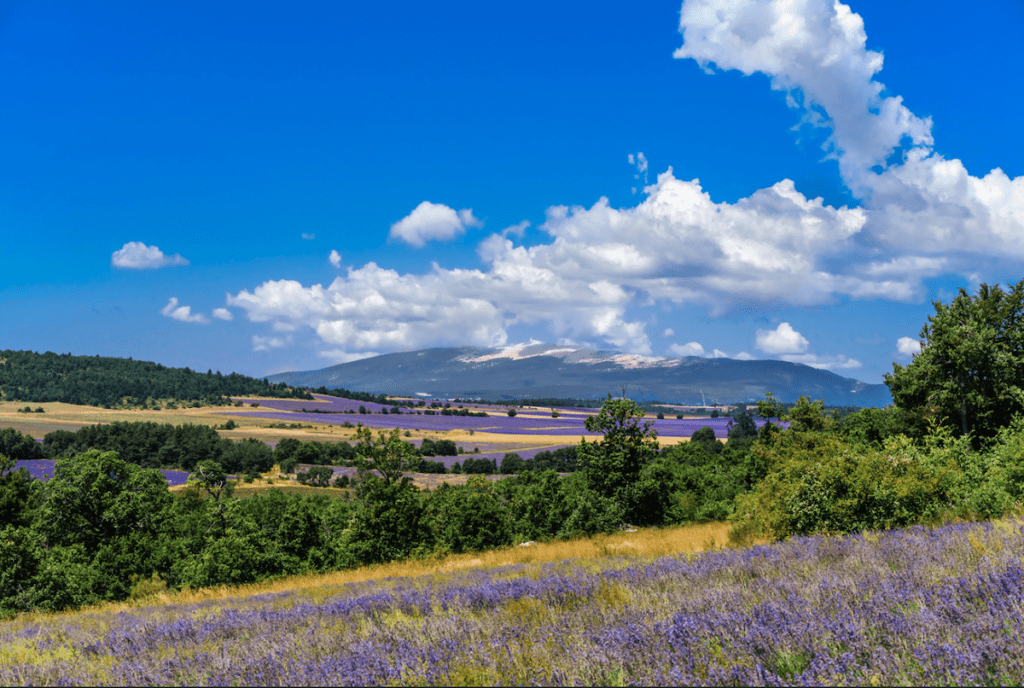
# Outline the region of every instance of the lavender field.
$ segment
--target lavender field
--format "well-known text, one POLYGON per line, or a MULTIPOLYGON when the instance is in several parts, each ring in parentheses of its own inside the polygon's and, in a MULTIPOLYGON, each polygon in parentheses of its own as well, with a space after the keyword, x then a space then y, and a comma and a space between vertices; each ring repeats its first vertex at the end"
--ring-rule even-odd
MULTIPOLYGON (((56 460, 44 459, 35 459, 33 460, 20 460, 15 463, 15 469, 22 468, 26 468, 32 477, 39 480, 46 481, 53 476, 56 464, 56 460)), ((166 478, 169 486, 180 486, 186 483, 190 473, 183 471, 168 469, 158 469, 161 474, 166 478)))
POLYGON ((845 538, 799 538, 773 545, 647 560, 617 557, 404 578, 186 604, 156 604, 127 610, 9 621, 0 625, 0 684, 123 685, 397 685, 576 684, 803 685, 1020 685, 1024 679, 1024 637, 1018 628, 1024 608, 1024 532, 1019 521, 867 533, 845 538))
MULTIPOLYGON (((381 414, 382 405, 369 402, 362 402, 317 394, 317 402, 297 400, 273 399, 259 400, 259 408, 232 412, 228 415, 255 417, 299 423, 325 423, 330 424, 359 423, 372 428, 388 429, 396 427, 413 430, 437 431, 472 430, 476 432, 519 435, 555 435, 600 437, 600 433, 590 433, 584 426, 585 414, 563 415, 558 418, 527 418, 528 410, 515 417, 508 417, 505 409, 487 409, 488 417, 420 415, 409 409, 400 409, 400 414, 381 414), (369 413, 362 414, 346 412, 356 411, 363 405, 369 413)), ((689 437, 701 427, 711 427, 718 439, 727 438, 730 417, 686 419, 651 419, 654 428, 661 437, 689 437)), ((566 411, 597 413, 597 409, 560 409, 566 411)), ((759 428, 765 421, 757 417, 755 423, 759 428)), ((254 400, 238 398, 248 404, 254 400)))

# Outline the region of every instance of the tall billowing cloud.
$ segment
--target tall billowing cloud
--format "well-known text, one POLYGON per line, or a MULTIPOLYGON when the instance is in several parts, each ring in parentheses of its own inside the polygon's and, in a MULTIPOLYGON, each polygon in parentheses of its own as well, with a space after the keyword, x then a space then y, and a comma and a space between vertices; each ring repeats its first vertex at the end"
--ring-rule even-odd
POLYGON ((758 330, 756 334, 756 344, 757 348, 769 354, 794 354, 805 353, 810 342, 802 335, 793 329, 789 323, 783 322, 774 330, 758 330))
POLYGON ((482 223, 473 216, 472 209, 455 210, 445 205, 424 201, 407 216, 391 226, 390 238, 401 240, 417 248, 422 248, 427 241, 438 240, 442 241, 449 240, 463 233, 469 227, 481 227, 482 223))
POLYGON ((865 233, 891 250, 937 253, 967 251, 988 256, 1024 257, 1024 177, 1011 179, 997 167, 982 178, 970 176, 960 160, 948 160, 933 151, 932 119, 918 117, 905 106, 900 95, 883 96, 884 85, 874 78, 883 67, 883 54, 866 49, 866 34, 862 18, 841 2, 825 0, 686 0, 681 8, 680 27, 684 42, 674 56, 693 59, 710 71, 712 66, 749 75, 757 71, 770 77, 773 88, 787 92, 790 105, 804 110, 804 123, 830 130, 827 151, 838 160, 843 179, 869 210, 865 233))
POLYGON ((128 242, 123 247, 112 254, 111 265, 116 268, 123 269, 153 269, 172 266, 189 265, 189 261, 178 254, 167 256, 156 246, 148 246, 141 242, 128 242))

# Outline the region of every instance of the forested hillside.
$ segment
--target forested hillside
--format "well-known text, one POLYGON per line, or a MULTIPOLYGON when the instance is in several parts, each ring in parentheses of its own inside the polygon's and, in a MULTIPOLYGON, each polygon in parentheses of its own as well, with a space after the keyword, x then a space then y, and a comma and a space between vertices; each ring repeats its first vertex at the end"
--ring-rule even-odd
POLYGON ((170 368, 157 363, 119 358, 5 350, 0 353, 0 388, 6 401, 55 402, 99 406, 143 406, 148 400, 165 399, 191 403, 226 404, 229 396, 259 396, 313 399, 306 390, 292 388, 283 383, 276 384, 235 373, 224 375, 219 372, 198 373, 188 368, 170 368))

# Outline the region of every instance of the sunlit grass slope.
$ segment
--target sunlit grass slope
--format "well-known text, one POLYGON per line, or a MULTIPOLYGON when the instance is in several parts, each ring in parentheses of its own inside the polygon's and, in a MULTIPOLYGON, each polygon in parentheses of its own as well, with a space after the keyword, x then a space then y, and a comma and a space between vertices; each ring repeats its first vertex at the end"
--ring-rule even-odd
POLYGON ((531 564, 500 559, 513 553, 449 559, 438 564, 403 564, 328 577, 295 579, 257 588, 218 591, 130 608, 110 607, 72 615, 20 619, 0 625, 0 684, 143 685, 490 685, 494 684, 699 685, 926 685, 1021 684, 1024 680, 1024 636, 1018 629, 1024 606, 1024 532, 1018 520, 870 533, 842 538, 817 536, 743 549, 656 557, 615 555, 542 562, 545 556, 599 555, 630 543, 636 552, 656 553, 659 532, 624 534, 592 543, 530 550, 531 564))
MULTIPOLYGON (((675 527, 642 529, 573 540, 538 543, 482 552, 449 555, 439 559, 409 560, 319 574, 291 576, 244 586, 230 586, 173 592, 162 592, 150 598, 99 605, 56 616, 70 616, 98 613, 113 613, 156 604, 196 603, 201 601, 241 598, 253 595, 272 594, 383 579, 441 574, 469 568, 490 568, 561 561, 573 559, 585 560, 609 556, 621 556, 648 559, 680 553, 696 553, 725 546, 731 525, 718 522, 675 527)), ((41 620, 55 616, 41 613, 22 615, 23 620, 41 620)))

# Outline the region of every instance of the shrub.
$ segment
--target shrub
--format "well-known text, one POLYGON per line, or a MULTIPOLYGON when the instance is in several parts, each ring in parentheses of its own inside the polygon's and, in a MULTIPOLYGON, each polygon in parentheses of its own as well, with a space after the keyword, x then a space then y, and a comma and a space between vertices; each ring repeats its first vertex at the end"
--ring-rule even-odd
POLYGON ((663 412, 658 412, 657 415, 657 419, 662 420, 666 417, 665 416, 663 412))
POLYGON ((508 417, 515 417, 517 414, 516 410, 510 408, 507 412, 508 417))
POLYGON ((902 435, 889 438, 880 449, 854 448, 848 441, 827 433, 787 431, 779 434, 769 446, 755 445, 751 454, 764 460, 771 469, 753 492, 738 498, 736 519, 746 532, 752 529, 748 521, 755 521, 757 531, 775 538, 816 533, 842 533, 895 528, 934 520, 958 500, 957 491, 964 481, 964 473, 956 459, 957 455, 966 456, 967 440, 954 440, 922 449, 902 435))
POLYGON ((462 472, 468 474, 479 474, 488 475, 497 473, 498 469, 493 459, 479 458, 467 458, 462 465, 462 472))

